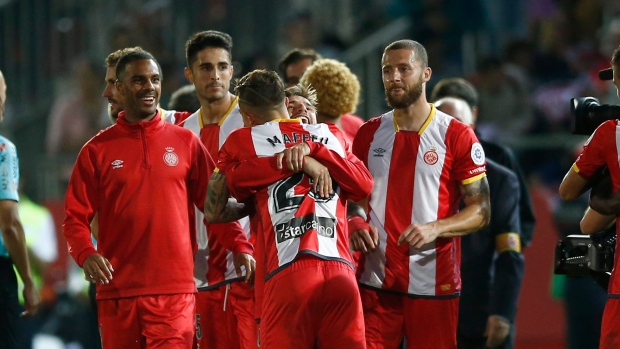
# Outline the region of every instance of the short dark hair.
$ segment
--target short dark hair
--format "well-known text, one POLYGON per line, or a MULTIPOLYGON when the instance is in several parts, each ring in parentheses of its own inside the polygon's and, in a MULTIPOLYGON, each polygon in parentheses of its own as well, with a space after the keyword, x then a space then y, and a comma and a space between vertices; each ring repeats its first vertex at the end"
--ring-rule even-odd
POLYGON ((228 34, 219 31, 212 30, 197 32, 188 39, 185 46, 187 66, 191 69, 193 63, 196 61, 198 52, 208 47, 220 48, 226 50, 231 61, 232 61, 232 52, 233 44, 232 37, 228 34))
POLYGON ((612 67, 616 69, 620 69, 620 46, 618 46, 614 51, 612 55, 611 62, 612 67))
POLYGON ((107 68, 116 66, 119 60, 122 56, 132 52, 144 51, 140 46, 137 46, 133 47, 129 47, 117 50, 111 53, 107 56, 105 60, 105 64, 107 68))
POLYGON ((455 97, 464 100, 469 106, 471 108, 477 107, 479 99, 477 90, 470 82, 462 78, 447 78, 439 81, 435 86, 432 91, 430 100, 433 102, 445 97, 455 97))
POLYGON ((315 89, 311 86, 306 86, 299 84, 292 86, 285 89, 285 95, 288 99, 293 96, 300 96, 308 100, 312 104, 315 108, 317 104, 317 93, 315 89))
POLYGON ((197 96, 194 84, 189 84, 181 87, 172 93, 171 98, 168 104, 168 109, 171 110, 193 112, 197 111, 201 107, 200 102, 197 96))
POLYGON ((283 104, 286 97, 285 92, 284 83, 275 71, 261 69, 257 69, 245 75, 238 80, 234 91, 239 98, 240 106, 246 106, 251 109, 261 111, 267 111, 276 109, 283 104))
POLYGON ((135 61, 142 60, 152 60, 156 63, 158 67, 160 72, 160 76, 164 77, 161 69, 161 67, 153 55, 148 52, 144 50, 138 51, 130 52, 120 57, 120 59, 118 60, 115 72, 116 72, 117 80, 122 80, 127 65, 135 61))
POLYGON ((310 48, 294 48, 284 55, 279 63, 278 68, 280 72, 286 83, 288 83, 288 77, 286 74, 286 70, 289 65, 296 63, 304 59, 309 59, 314 62, 322 58, 322 56, 314 50, 310 48))
POLYGON ((384 55, 388 51, 394 50, 407 49, 413 50, 415 54, 416 59, 423 63, 423 67, 428 67, 428 56, 426 50, 424 46, 418 42, 413 40, 403 39, 405 40, 399 40, 392 43, 387 46, 384 50, 384 55))

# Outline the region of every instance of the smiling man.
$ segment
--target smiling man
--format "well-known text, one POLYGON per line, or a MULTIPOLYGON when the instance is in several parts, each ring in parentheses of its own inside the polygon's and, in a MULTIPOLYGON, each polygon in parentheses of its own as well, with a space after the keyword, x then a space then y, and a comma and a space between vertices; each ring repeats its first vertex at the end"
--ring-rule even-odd
POLYGON ((117 123, 98 134, 82 147, 73 171, 65 199, 66 218, 63 227, 63 233, 68 242, 70 254, 89 277, 97 282, 98 322, 103 344, 117 348, 191 348, 194 326, 194 294, 196 290, 193 278, 193 253, 196 249, 194 206, 202 211, 209 175, 215 166, 200 140, 190 131, 166 122, 160 116, 158 105, 161 89, 161 68, 150 53, 143 51, 129 53, 121 57, 116 68, 117 80, 115 86, 122 100, 124 111, 119 113, 117 123), (98 251, 92 244, 90 222, 98 212, 98 251))
POLYGON ((304 86, 299 84, 286 88, 285 94, 288 99, 287 109, 291 119, 301 119, 304 124, 317 124, 316 115, 316 110, 317 98, 316 91, 310 86, 304 86))

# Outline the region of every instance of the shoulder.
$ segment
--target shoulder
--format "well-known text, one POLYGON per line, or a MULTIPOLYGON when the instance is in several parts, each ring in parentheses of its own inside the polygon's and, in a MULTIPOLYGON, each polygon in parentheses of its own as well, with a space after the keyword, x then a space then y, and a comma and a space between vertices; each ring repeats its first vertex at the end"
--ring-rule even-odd
POLYGON ((168 132, 172 132, 180 137, 188 139, 199 139, 197 135, 191 130, 176 124, 172 124, 168 123, 165 126, 165 130, 168 132))
POLYGON ((243 127, 233 130, 227 137, 224 143, 224 144, 228 144, 229 148, 231 144, 235 145, 236 143, 240 142, 245 139, 251 138, 252 137, 252 133, 255 128, 259 127, 261 126, 255 126, 251 128, 249 127, 243 127))
POLYGON ((0 135, 0 152, 12 152, 16 151, 16 147, 15 146, 9 139, 5 137, 0 135))
POLYGON ((471 127, 461 122, 455 118, 439 110, 435 109, 435 116, 433 121, 437 126, 445 129, 449 128, 452 130, 456 131, 456 133, 460 133, 462 131, 467 129, 471 129, 471 127))
POLYGON ((390 112, 374 117, 370 118, 369 120, 363 123, 360 127, 358 131, 358 133, 362 132, 363 133, 374 133, 380 126, 384 121, 388 121, 388 119, 393 120, 393 116, 392 112, 390 112))
POLYGON ((615 119, 611 120, 608 120, 599 125, 589 138, 586 144, 590 142, 590 140, 594 139, 595 138, 606 138, 610 134, 615 134, 617 131, 618 124, 619 120, 615 119))

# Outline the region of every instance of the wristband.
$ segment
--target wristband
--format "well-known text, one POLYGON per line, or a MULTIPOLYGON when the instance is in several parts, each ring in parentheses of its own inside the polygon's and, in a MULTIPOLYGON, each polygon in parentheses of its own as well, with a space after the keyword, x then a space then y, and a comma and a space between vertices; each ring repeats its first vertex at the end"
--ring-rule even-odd
POLYGON ((359 230, 365 230, 370 231, 370 227, 369 225, 362 217, 358 216, 353 216, 352 218, 348 219, 348 227, 349 235, 350 235, 359 230))

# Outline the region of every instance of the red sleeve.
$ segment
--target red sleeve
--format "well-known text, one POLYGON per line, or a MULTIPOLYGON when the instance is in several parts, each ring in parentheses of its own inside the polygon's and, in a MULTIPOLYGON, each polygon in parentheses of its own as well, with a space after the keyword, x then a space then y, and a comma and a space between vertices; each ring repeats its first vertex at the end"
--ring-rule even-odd
POLYGON ((79 154, 70 179, 65 198, 65 210, 66 216, 62 228, 63 235, 67 241, 69 252, 77 264, 81 267, 85 259, 96 251, 92 241, 91 234, 90 223, 98 209, 97 204, 99 201, 99 181, 97 180, 95 167, 96 159, 95 149, 91 144, 87 144, 79 154))
POLYGON ((345 151, 346 156, 344 158, 334 151, 330 150, 323 143, 307 142, 310 148, 310 156, 316 159, 323 165, 328 168, 330 175, 350 200, 357 201, 362 200, 368 196, 372 190, 374 184, 372 176, 364 164, 354 155, 345 151))
POLYGON ((243 229, 239 222, 231 222, 233 223, 215 224, 210 224, 208 227, 209 236, 212 237, 227 249, 233 251, 233 253, 244 253, 253 254, 253 246, 248 242, 246 233, 243 229))
POLYGON ((486 166, 485 153, 472 128, 456 120, 452 120, 446 135, 446 141, 450 150, 453 155, 453 171, 455 179, 465 184, 470 183, 485 176, 486 166))
POLYGON ((577 159, 573 168, 577 173, 586 179, 588 179, 601 167, 606 164, 606 159, 605 154, 611 150, 616 148, 616 138, 615 136, 617 120, 609 120, 600 125, 585 143, 584 148, 582 152, 577 159))

